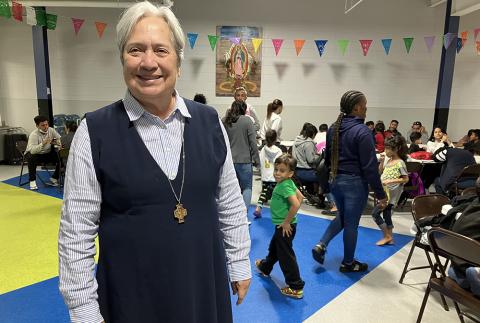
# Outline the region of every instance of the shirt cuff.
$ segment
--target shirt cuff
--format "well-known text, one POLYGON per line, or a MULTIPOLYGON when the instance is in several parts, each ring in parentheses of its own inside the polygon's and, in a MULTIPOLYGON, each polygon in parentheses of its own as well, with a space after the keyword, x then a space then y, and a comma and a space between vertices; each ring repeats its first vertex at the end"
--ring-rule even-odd
POLYGON ((245 259, 247 260, 243 260, 237 261, 228 265, 229 275, 231 283, 232 282, 240 281, 244 280, 251 279, 252 276, 250 264, 250 259, 245 259))
POLYGON ((99 306, 97 302, 94 303, 90 303, 71 309, 69 309, 70 319, 72 323, 83 323, 87 322, 96 323, 100 323, 105 322, 100 312, 99 306))

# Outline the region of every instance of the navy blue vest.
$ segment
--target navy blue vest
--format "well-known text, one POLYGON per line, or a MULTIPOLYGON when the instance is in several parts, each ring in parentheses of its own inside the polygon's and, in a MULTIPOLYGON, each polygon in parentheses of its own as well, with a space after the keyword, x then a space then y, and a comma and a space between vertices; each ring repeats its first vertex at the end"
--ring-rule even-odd
MULTIPOLYGON (((181 202, 188 211, 185 224, 178 224, 173 214, 176 201, 166 177, 147 149, 129 118, 121 100, 87 115, 87 120, 96 175, 102 189, 102 200, 99 233, 100 252, 97 275, 100 310, 107 323, 164 322, 178 322, 219 323, 232 322, 229 287, 227 275, 225 251, 220 230, 215 196, 219 180, 219 173, 226 157, 226 145, 215 109, 185 99, 191 119, 186 118, 184 137, 186 160, 184 190, 181 202)), ((182 160, 176 178, 172 183, 178 196, 182 177, 182 160)))

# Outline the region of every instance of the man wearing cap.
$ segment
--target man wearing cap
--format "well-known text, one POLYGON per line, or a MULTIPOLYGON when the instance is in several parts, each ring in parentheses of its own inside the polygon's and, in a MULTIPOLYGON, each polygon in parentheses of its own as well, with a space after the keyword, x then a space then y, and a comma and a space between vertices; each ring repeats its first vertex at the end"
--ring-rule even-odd
POLYGON ((426 144, 427 143, 429 139, 429 135, 426 130, 425 127, 423 127, 421 122, 419 121, 414 121, 411 128, 407 133, 406 138, 408 144, 411 144, 410 135, 413 132, 417 132, 421 133, 421 138, 422 144, 426 144))

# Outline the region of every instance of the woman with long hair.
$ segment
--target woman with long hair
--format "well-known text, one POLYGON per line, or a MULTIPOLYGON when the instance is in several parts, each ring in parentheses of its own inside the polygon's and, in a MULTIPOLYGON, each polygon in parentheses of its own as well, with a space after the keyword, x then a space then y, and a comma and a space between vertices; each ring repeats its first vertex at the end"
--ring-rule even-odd
POLYGON ((280 115, 283 110, 283 103, 280 99, 276 99, 272 101, 274 102, 269 103, 267 107, 267 115, 260 130, 260 136, 263 141, 265 140, 265 135, 267 131, 271 129, 276 131, 277 135, 277 141, 279 142, 281 141, 282 123, 282 119, 280 115))
POLYGON ((243 197, 247 210, 251 202, 252 190, 252 176, 253 178, 252 162, 258 167, 260 164, 259 155, 256 143, 256 134, 254 126, 250 119, 245 115, 246 107, 246 103, 240 100, 236 100, 232 104, 223 121, 229 139, 235 171, 239 182, 243 197))
POLYGON ((330 224, 320 241, 312 250, 313 257, 318 263, 323 264, 328 244, 343 229, 344 257, 339 270, 343 272, 360 272, 368 270, 368 264, 357 261, 354 257, 356 247, 359 221, 368 198, 369 184, 377 197, 379 209, 385 209, 387 201, 378 172, 378 161, 376 155, 374 143, 371 132, 364 123, 367 109, 367 101, 365 95, 358 91, 348 91, 342 96, 340 104, 340 113, 336 121, 328 131, 325 160, 326 165, 330 168, 330 189, 333 194, 338 211, 336 217, 330 224))

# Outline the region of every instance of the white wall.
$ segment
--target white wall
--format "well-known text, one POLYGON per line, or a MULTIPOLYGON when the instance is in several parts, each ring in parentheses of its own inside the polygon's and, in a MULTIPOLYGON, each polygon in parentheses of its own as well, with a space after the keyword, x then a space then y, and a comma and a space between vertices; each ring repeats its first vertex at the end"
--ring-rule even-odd
MULTIPOLYGON (((293 138, 306 120, 315 124, 332 122, 338 114, 338 103, 342 93, 349 89, 357 89, 366 93, 369 107, 367 120, 400 120, 400 131, 405 132, 413 120, 422 120, 430 129, 433 118, 441 50, 440 36, 443 32, 444 5, 428 9, 422 0, 366 0, 347 15, 343 14, 344 0, 306 0, 295 2, 283 0, 224 2, 221 8, 216 0, 177 1, 174 9, 186 32, 199 32, 196 48, 186 48, 186 57, 177 87, 183 96, 192 98, 195 93, 204 93, 211 104, 222 114, 231 102, 231 98, 215 97, 215 56, 208 43, 207 34, 215 34, 217 25, 243 25, 262 26, 264 35, 262 66, 262 97, 249 99, 263 119, 266 112, 266 104, 277 97, 284 102, 284 138, 293 138), (320 59, 313 39, 329 39, 325 53, 320 59), (427 52, 423 37, 427 35, 437 35, 437 41, 431 54, 427 52), (367 58, 363 56, 358 39, 374 39, 367 58), (337 39, 351 39, 350 45, 345 56, 341 55, 336 44, 337 39), (270 38, 286 38, 280 53, 276 58, 270 38), (296 37, 307 40, 300 56, 296 57, 293 41, 296 37), (385 56, 380 38, 393 38, 390 56, 385 56), (406 54, 402 37, 415 37, 410 54, 406 54)), ((50 8, 47 11, 60 15, 57 30, 49 32, 49 43, 54 113, 73 113, 82 114, 107 104, 123 96, 125 89, 121 75, 121 69, 114 41, 114 29, 120 10, 109 9, 50 8), (78 36, 74 35, 70 17, 78 17, 87 19, 78 36), (96 19, 109 24, 102 39, 98 39, 93 23, 96 19)), ((0 56, 0 112, 9 124, 33 129, 32 118, 36 113, 36 96, 31 39, 31 28, 26 24, 0 18, 1 39, 0 56)), ((479 95, 476 90, 480 81, 480 58, 475 54, 471 35, 466 47, 457 57, 449 132, 453 138, 459 137, 480 118, 479 95)), ((478 12, 461 18, 461 30, 476 28, 480 16, 478 12)))

